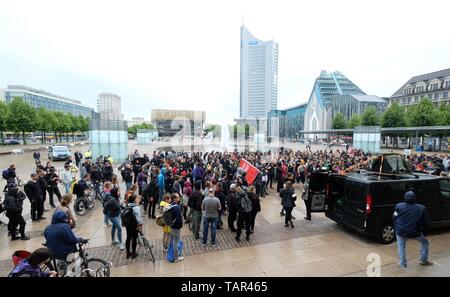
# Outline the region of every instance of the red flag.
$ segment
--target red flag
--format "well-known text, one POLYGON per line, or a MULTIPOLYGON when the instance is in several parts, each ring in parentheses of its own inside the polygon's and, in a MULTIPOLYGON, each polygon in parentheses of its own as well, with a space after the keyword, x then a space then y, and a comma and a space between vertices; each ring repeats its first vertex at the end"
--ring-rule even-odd
POLYGON ((247 173, 245 178, 249 185, 252 185, 256 177, 260 172, 256 167, 251 164, 246 160, 241 158, 239 166, 247 173))

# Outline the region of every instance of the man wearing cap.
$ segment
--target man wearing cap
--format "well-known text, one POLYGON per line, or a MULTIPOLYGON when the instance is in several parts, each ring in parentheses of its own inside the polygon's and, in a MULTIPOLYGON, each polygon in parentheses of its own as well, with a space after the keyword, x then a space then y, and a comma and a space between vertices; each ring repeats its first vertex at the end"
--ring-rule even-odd
POLYGON ((425 206, 416 203, 416 196, 413 191, 407 191, 404 195, 405 202, 398 203, 395 207, 393 218, 394 226, 397 239, 398 251, 400 262, 400 268, 407 268, 406 251, 406 241, 409 239, 415 239, 419 241, 421 245, 420 252, 420 264, 426 266, 434 264, 428 260, 429 246, 428 232, 429 226, 429 218, 425 206))
POLYGON ((39 177, 37 173, 33 172, 30 177, 31 178, 24 187, 24 190, 27 196, 30 201, 31 207, 31 217, 32 221, 37 221, 46 218, 42 216, 44 209, 44 204, 41 187, 38 182, 39 177))

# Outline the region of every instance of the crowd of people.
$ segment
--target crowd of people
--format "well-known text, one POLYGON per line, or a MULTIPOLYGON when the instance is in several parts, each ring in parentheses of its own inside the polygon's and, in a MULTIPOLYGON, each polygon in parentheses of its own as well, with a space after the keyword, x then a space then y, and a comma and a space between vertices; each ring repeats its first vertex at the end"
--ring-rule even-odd
MULTIPOLYGON (((126 252, 126 258, 135 258, 138 234, 143 231, 144 215, 162 227, 164 252, 171 246, 176 247, 181 239, 180 231, 184 224, 192 224, 192 235, 205 246, 210 243, 213 247, 217 245, 217 232, 226 222, 229 232, 235 233, 235 240, 239 243, 245 230, 245 241, 250 241, 251 235, 255 230, 256 217, 261 210, 261 199, 268 195, 270 189, 275 189, 280 199, 281 208, 280 215, 285 216, 285 227, 294 228, 292 211, 296 205, 297 197, 294 187, 295 183, 304 184, 311 173, 318 170, 337 173, 366 168, 371 155, 361 151, 349 150, 313 150, 295 151, 282 148, 276 152, 257 152, 219 151, 187 153, 183 152, 173 153, 155 151, 150 156, 145 154, 141 157, 137 150, 114 171, 112 157, 99 158, 94 163, 90 150, 83 155, 76 150, 73 163, 72 157, 64 163, 64 171, 60 176, 50 161, 44 166, 35 153, 36 170, 32 172, 23 192, 17 183, 16 169, 14 163, 2 173, 6 182, 4 208, 9 219, 8 230, 12 240, 28 240, 25 230, 26 222, 22 215, 24 199, 28 198, 31 205, 31 219, 38 222, 44 218, 47 193, 50 207, 55 208, 51 223, 45 230, 45 237, 53 254, 62 259, 76 250, 76 244, 83 239, 75 235, 76 221, 70 206, 75 197, 83 196, 89 187, 93 187, 101 193, 105 227, 111 227, 111 242, 126 252), (253 180, 248 178, 248 173, 240 167, 243 158, 258 171, 253 180), (125 193, 121 196, 120 181, 125 184, 125 193), (60 194, 59 183, 65 187, 65 195, 60 194), (122 227, 126 229, 126 241, 122 239, 122 227), (58 198, 59 206, 55 206, 54 195, 58 198)), ((412 169, 437 175, 446 174, 450 168, 450 158, 446 157, 413 154, 406 158, 412 169)), ((303 192, 300 196, 305 200, 307 212, 306 219, 311 221, 310 202, 303 192)), ((174 262, 184 260, 183 256, 174 248, 174 262)))

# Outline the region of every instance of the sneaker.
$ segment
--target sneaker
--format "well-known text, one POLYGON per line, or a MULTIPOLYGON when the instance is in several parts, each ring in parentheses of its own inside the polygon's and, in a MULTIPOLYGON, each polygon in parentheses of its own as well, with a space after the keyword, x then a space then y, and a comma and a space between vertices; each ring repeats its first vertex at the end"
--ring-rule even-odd
POLYGON ((285 216, 285 213, 280 213, 280 216, 285 216))
POLYGON ((296 220, 296 217, 295 217, 291 215, 292 219, 295 220, 296 220))
POLYGON ((120 245, 120 250, 125 250, 125 245, 126 244, 122 243, 120 245))
POLYGON ((29 240, 30 240, 30 237, 28 236, 23 236, 19 238, 24 241, 29 240))
POLYGON ((421 260, 420 265, 425 266, 432 266, 434 263, 430 261, 426 260, 427 261, 422 261, 421 260))
POLYGON ((178 258, 173 261, 175 262, 179 262, 184 260, 184 258, 185 257, 182 256, 178 257, 178 258))
POLYGON ((213 247, 216 247, 216 243, 214 243, 210 245, 213 247))
POLYGON ((46 212, 50 211, 47 209, 42 210, 45 212, 46 212))
POLYGON ((19 237, 13 237, 12 236, 11 241, 19 240, 21 238, 19 237))
POLYGON ((207 243, 202 243, 202 246, 205 247, 207 246, 207 243))
POLYGON ((113 242, 112 240, 112 245, 116 245, 120 243, 119 241, 115 240, 113 242))
POLYGON ((131 255, 131 258, 134 259, 139 256, 135 253, 131 255))
POLYGON ((250 237, 248 236, 246 236, 246 241, 249 241, 250 239, 250 237))
POLYGON ((311 221, 311 218, 305 217, 303 218, 306 220, 311 221))
POLYGON ((126 257, 127 259, 131 257, 131 254, 127 253, 126 257))
POLYGON ((47 217, 41 216, 41 217, 36 220, 43 220, 47 219, 47 217))
POLYGON ((168 248, 163 247, 163 252, 167 252, 168 250, 168 248))

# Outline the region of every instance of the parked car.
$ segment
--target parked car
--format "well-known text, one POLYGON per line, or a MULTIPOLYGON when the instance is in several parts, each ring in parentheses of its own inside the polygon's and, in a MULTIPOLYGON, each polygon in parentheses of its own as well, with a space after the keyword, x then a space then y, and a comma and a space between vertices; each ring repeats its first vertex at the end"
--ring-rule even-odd
POLYGON ((315 173, 311 176, 309 189, 312 202, 312 212, 324 212, 327 217, 348 228, 367 235, 375 237, 382 243, 387 244, 395 241, 395 233, 393 221, 394 206, 398 203, 404 201, 404 193, 410 190, 415 191, 417 202, 424 205, 427 209, 431 223, 430 228, 450 226, 450 181, 443 177, 417 173, 409 173, 405 169, 404 173, 394 174, 381 173, 374 171, 365 171, 350 173, 346 175, 322 173, 315 173))
POLYGON ((5 139, 4 142, 5 145, 18 145, 22 143, 19 140, 15 139, 5 139))
POLYGON ((68 147, 66 146, 49 146, 48 149, 48 156, 49 160, 67 160, 71 155, 71 153, 68 147))

